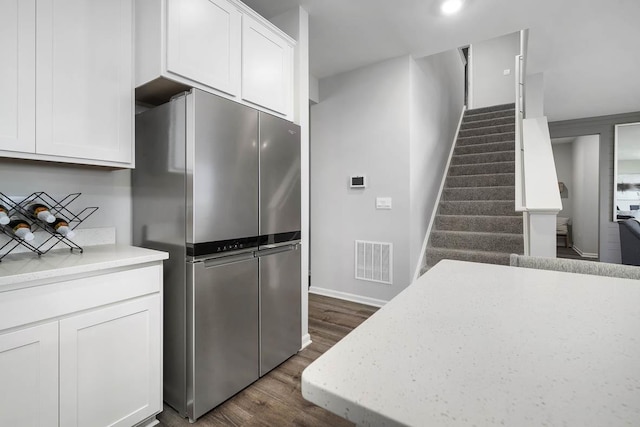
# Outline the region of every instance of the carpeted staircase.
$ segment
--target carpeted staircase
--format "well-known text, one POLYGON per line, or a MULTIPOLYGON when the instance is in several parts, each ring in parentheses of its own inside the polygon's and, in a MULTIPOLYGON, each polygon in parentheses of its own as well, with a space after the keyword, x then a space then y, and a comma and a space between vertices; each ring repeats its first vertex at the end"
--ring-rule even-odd
POLYGON ((509 264, 509 253, 523 254, 523 231, 522 214, 514 210, 515 188, 515 114, 514 103, 470 110, 465 113, 456 144, 426 251, 424 271, 442 259, 453 259, 498 264, 509 264))

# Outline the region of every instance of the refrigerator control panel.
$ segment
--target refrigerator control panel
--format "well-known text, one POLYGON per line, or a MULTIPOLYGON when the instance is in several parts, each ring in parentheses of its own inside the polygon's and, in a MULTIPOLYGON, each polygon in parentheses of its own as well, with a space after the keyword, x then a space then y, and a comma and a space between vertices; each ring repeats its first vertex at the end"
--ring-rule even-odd
POLYGON ((191 244, 187 244, 187 256, 196 257, 206 255, 210 255, 239 250, 258 247, 260 240, 259 236, 250 237, 217 241, 191 244))

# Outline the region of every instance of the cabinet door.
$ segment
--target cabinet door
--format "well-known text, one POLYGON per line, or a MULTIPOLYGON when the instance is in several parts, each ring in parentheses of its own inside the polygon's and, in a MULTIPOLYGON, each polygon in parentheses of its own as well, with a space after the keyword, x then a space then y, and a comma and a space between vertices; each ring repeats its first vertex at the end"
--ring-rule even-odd
POLYGON ((0 136, 0 150, 27 152, 34 153, 35 147, 35 0, 0 0, 0 136))
POLYGON ((215 89, 234 95, 239 92, 241 18, 240 12, 231 4, 224 0, 168 0, 167 60, 168 71, 215 89))
POLYGON ((160 298, 157 294, 147 297, 92 311, 60 321, 60 425, 65 427, 88 426, 114 426, 129 427, 161 411, 161 339, 160 298))
POLYGON ((50 323, 5 334, 0 334, 0 397, 0 426, 24 427, 52 427, 58 425, 58 326, 57 322, 50 323))
POLYGON ((38 94, 36 132, 36 153, 43 154, 130 164, 132 160, 133 82, 132 48, 133 0, 38 0, 36 54, 38 61, 36 76, 36 90, 38 94))
POLYGON ((293 101, 293 94, 292 90, 293 84, 293 47, 288 42, 254 19, 245 15, 243 21, 242 80, 242 99, 269 109, 287 116, 292 115, 293 101))

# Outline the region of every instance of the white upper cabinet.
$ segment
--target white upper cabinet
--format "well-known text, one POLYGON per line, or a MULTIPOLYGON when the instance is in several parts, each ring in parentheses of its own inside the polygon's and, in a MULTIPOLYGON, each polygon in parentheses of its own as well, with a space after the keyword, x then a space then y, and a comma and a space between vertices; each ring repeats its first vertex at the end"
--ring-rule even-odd
POLYGON ((121 167, 133 167, 133 0, 0 0, 0 107, 0 157, 8 157, 121 167))
POLYGON ((206 86, 234 95, 239 93, 241 34, 241 14, 234 6, 223 0, 168 0, 167 63, 167 71, 198 82, 206 86))
POLYGON ((35 88, 34 84, 35 74, 35 0, 0 0, 0 150, 21 151, 35 151, 35 88))
POLYGON ((291 120, 293 116, 293 56, 295 41, 238 0, 136 0, 136 99, 141 102, 154 105, 168 101, 171 96, 194 87, 246 104, 291 120))
POLYGON ((131 0, 38 0, 37 19, 37 45, 36 91, 38 98, 36 110, 36 152, 43 154, 115 162, 128 163, 132 161, 133 104, 132 99, 132 17, 133 10, 131 0))
POLYGON ((293 44, 279 36, 270 29, 249 16, 243 16, 242 81, 242 99, 288 116, 292 115, 293 83, 292 73, 293 67, 293 44))

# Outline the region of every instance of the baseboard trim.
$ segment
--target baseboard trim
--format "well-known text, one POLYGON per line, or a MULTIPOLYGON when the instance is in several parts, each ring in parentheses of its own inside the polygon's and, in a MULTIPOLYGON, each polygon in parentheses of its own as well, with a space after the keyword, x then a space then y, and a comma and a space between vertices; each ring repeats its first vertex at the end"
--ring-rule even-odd
POLYGON ((311 338, 309 333, 308 333, 302 336, 302 344, 300 350, 302 350, 309 346, 312 342, 311 338))
POLYGON ((388 301, 367 297, 349 293, 328 289, 311 286, 309 289, 309 293, 330 297, 349 301, 371 306, 377 307, 381 307, 385 305, 388 301))
POLYGON ((584 252, 578 247, 574 244, 572 247, 581 257, 588 258, 592 258, 596 259, 598 258, 598 254, 596 253, 588 253, 584 252))

